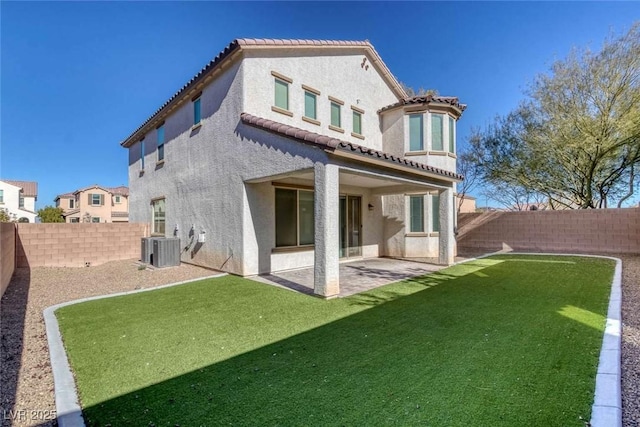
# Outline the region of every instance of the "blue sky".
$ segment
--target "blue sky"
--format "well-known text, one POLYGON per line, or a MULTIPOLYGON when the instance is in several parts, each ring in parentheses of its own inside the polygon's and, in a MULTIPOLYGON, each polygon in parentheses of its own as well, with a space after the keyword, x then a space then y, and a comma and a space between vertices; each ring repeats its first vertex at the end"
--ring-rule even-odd
POLYGON ((52 203, 56 195, 96 183, 105 186, 127 185, 127 152, 118 144, 234 38, 274 38, 370 40, 395 76, 410 86, 437 89, 441 95, 457 95, 468 107, 458 126, 459 145, 463 143, 471 128, 486 126, 496 115, 508 113, 524 96, 523 92, 536 73, 546 72, 552 62, 565 56, 573 46, 599 48, 611 30, 621 34, 640 18, 640 2, 424 2, 388 3, 236 2, 1 2, 0 7, 0 178, 38 181, 38 208, 52 203))

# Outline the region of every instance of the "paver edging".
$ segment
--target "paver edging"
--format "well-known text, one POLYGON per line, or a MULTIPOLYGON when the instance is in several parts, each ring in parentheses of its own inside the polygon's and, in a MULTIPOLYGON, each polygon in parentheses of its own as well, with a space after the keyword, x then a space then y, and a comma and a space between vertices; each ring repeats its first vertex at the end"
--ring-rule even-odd
POLYGON ((43 311, 45 323, 54 383, 54 389, 58 427, 84 427, 85 425, 82 415, 82 411, 78 400, 77 391, 73 374, 71 370, 63 343, 55 313, 59 308, 84 302, 127 295, 161 289, 198 281, 226 276, 227 272, 214 275, 207 276, 150 288, 128 291, 105 295, 83 298, 54 305, 47 308, 43 311))

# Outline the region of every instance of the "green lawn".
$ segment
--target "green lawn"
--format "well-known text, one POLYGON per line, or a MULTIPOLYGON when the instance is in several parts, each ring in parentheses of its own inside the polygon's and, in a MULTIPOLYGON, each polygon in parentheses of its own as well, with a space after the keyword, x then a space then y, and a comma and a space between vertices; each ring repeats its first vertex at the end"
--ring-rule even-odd
POLYGON ((597 365, 614 265, 613 261, 593 258, 502 255, 454 266, 431 275, 393 284, 347 298, 327 301, 231 276, 137 294, 88 302, 61 308, 57 313, 88 425, 185 426, 237 425, 242 426, 396 425, 467 426, 583 426, 590 416, 597 365))

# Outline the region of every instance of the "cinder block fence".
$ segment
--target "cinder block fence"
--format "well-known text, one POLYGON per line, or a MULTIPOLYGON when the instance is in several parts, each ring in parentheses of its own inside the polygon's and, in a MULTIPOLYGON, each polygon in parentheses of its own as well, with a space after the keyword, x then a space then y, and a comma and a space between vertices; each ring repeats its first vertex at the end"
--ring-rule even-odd
POLYGON ((115 260, 138 259, 140 255, 140 238, 149 236, 149 228, 148 224, 132 223, 99 223, 94 224, 38 223, 5 223, 0 225, 1 261, 1 287, 2 295, 8 285, 15 268, 48 266, 53 267, 83 267, 87 265, 93 266, 115 260))
POLYGON ((506 249, 525 251, 571 252, 582 253, 640 253, 640 208, 623 208, 621 209, 604 209, 545 211, 495 212, 464 214, 459 214, 458 252, 471 251, 492 251, 506 249))

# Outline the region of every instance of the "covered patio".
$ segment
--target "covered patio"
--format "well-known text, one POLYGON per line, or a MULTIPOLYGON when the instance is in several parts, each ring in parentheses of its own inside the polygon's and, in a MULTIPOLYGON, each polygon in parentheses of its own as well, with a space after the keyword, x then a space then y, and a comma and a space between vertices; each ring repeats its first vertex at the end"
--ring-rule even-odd
MULTIPOLYGON (((435 272, 448 266, 436 264, 437 260, 427 260, 415 261, 403 259, 387 258, 371 258, 343 262, 339 263, 340 293, 336 296, 344 297, 363 292, 394 282, 435 272)), ((253 280, 310 295, 314 295, 314 267, 308 267, 299 269, 249 277, 253 280)), ((466 258, 457 257, 456 262, 462 261, 466 258)))

